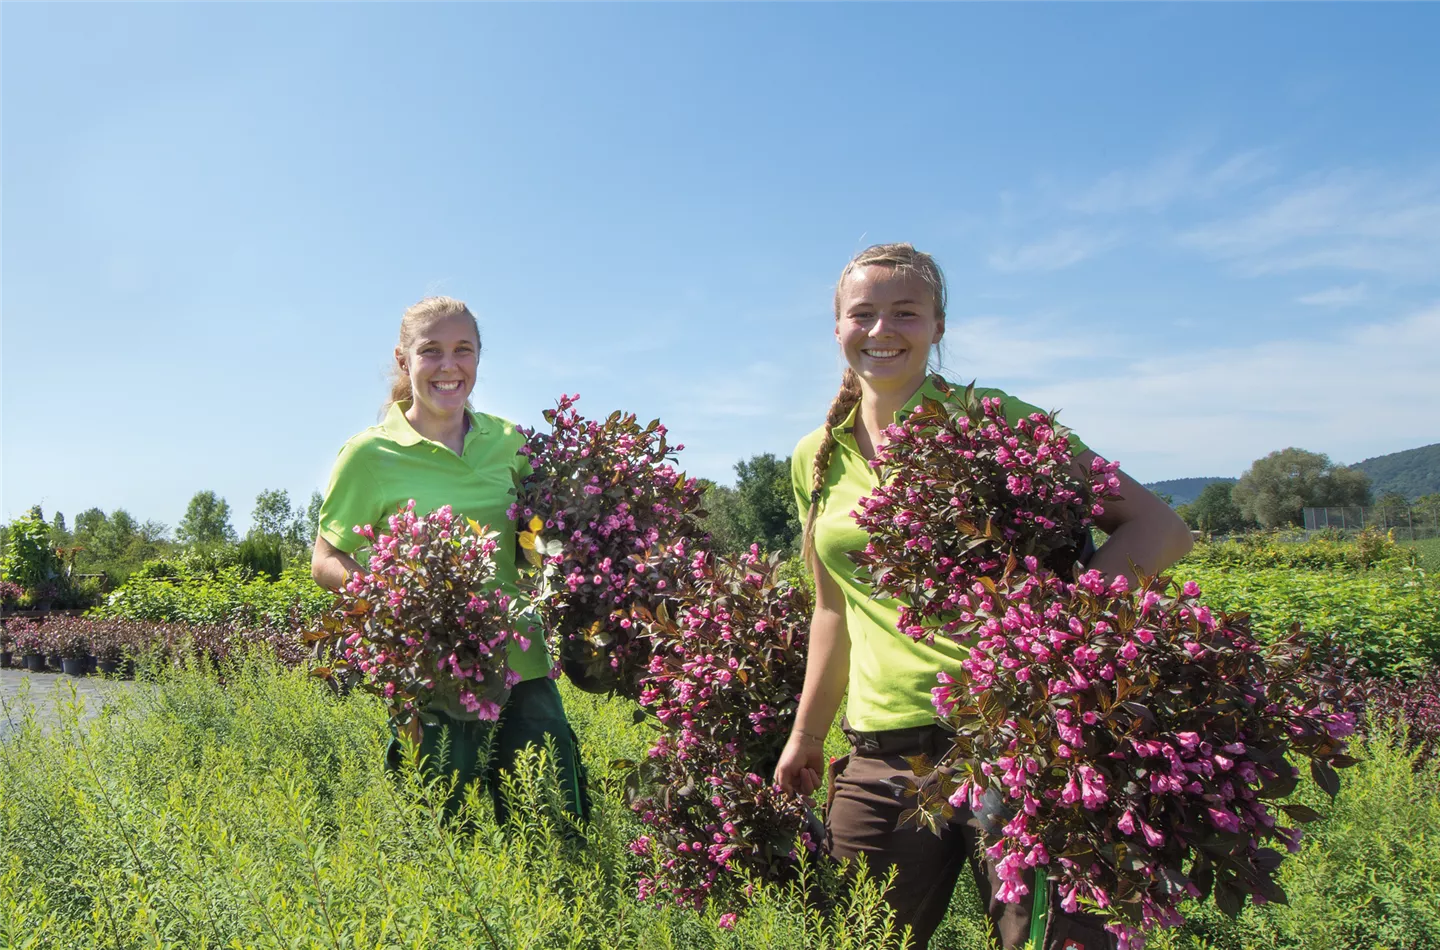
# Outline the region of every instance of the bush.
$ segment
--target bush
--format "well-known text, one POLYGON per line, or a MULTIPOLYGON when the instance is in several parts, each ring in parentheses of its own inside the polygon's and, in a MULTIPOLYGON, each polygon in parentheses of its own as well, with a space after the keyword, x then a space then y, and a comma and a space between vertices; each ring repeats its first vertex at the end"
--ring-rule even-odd
POLYGON ((1322 820, 1309 825, 1302 849, 1283 864, 1278 877, 1290 903, 1248 908, 1233 922, 1208 905, 1188 904, 1184 908, 1188 923, 1177 932, 1156 934, 1151 950, 1417 950, 1440 948, 1440 763, 1420 764, 1396 731, 1385 728, 1354 748, 1360 763, 1347 771, 1345 786, 1333 804, 1311 789, 1302 793, 1301 800, 1327 812, 1322 820))
POLYGON ((81 727, 78 709, 61 702, 61 720, 44 731, 34 719, 22 720, 0 764, 0 946, 86 950, 114 947, 426 947, 720 950, 899 950, 893 923, 873 880, 842 890, 833 872, 810 865, 788 886, 756 885, 750 913, 738 921, 633 899, 639 862, 626 849, 634 825, 618 776, 603 764, 639 752, 644 737, 630 726, 630 704, 566 692, 565 700, 595 778, 595 814, 579 846, 553 802, 561 797, 548 761, 537 749, 505 780, 515 819, 505 830, 495 824, 488 794, 468 794, 460 823, 444 820, 446 788, 409 768, 394 779, 383 770, 386 712, 368 693, 339 698, 300 671, 286 672, 254 659, 224 667, 225 690, 202 669, 156 670, 152 688, 116 695, 110 713, 81 727))
POLYGON ((771 774, 787 739, 804 682, 807 638, 812 604, 806 591, 779 580, 779 555, 762 560, 756 547, 736 559, 697 554, 677 596, 653 617, 641 610, 653 652, 639 702, 658 718, 663 731, 640 770, 647 794, 633 804, 647 830, 633 847, 655 865, 639 883, 643 898, 657 892, 697 908, 713 899, 733 908, 748 882, 785 880, 794 874, 803 852, 815 849, 819 836, 807 834, 804 801, 771 786, 771 774))
POLYGON ((284 565, 284 555, 280 540, 265 535, 251 534, 241 541, 236 552, 237 563, 243 573, 253 578, 265 578, 272 581, 280 578, 284 565))
POLYGON ((1440 586, 1416 568, 1360 573, 1347 570, 1301 571, 1283 567, 1240 569, 1183 561, 1171 571, 1180 579, 1197 581, 1214 607, 1250 613, 1252 629, 1265 640, 1280 638, 1296 624, 1319 633, 1330 634, 1376 675, 1409 679, 1423 675, 1440 660, 1440 586))
POLYGON ((276 582, 248 577, 235 566, 210 573, 183 568, 170 578, 139 572, 125 585, 112 593, 97 612, 106 617, 167 623, 280 627, 309 623, 333 602, 333 595, 315 583, 307 565, 285 569, 276 582))
POLYGON ((1440 750, 1440 668, 1434 668, 1426 675, 1409 682, 1398 680, 1377 680, 1369 684, 1369 699, 1365 729, 1371 732, 1387 730, 1404 738, 1406 751, 1414 753, 1418 764, 1428 764, 1440 750))
POLYGON ((669 445, 666 428, 655 419, 642 428, 633 414, 612 413, 603 423, 583 418, 574 407, 579 396, 562 396, 556 409, 543 412, 550 432, 530 432, 521 453, 529 458, 532 470, 523 480, 510 516, 529 529, 520 535, 533 566, 540 569, 538 607, 556 642, 565 672, 585 689, 617 691, 634 699, 648 657, 629 619, 632 606, 651 606, 668 595, 687 565, 687 546, 701 539, 701 487, 674 468, 673 461, 684 445, 669 445))
POLYGON ((1222 542, 1203 542, 1196 544, 1182 564, 1216 568, 1262 569, 1283 568, 1310 570, 1363 570, 1380 567, 1394 569, 1410 565, 1413 557, 1409 550, 1381 532, 1368 530, 1352 539, 1339 534, 1320 534, 1302 542, 1284 541, 1278 532, 1261 532, 1222 542))

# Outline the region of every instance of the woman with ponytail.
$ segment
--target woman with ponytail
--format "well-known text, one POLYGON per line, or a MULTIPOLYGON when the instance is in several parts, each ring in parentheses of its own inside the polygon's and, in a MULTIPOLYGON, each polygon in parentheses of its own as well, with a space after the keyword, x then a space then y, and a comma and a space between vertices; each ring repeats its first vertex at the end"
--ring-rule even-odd
MULTIPOLYGON (((1024 947, 1030 935, 1031 904, 1004 904, 994 898, 1000 882, 977 845, 978 832, 993 816, 958 810, 939 836, 899 822, 913 804, 896 792, 892 780, 915 778, 906 756, 937 756, 949 746, 949 735, 937 725, 930 692, 940 671, 956 674, 967 649, 942 637, 919 643, 897 629, 899 602, 874 598, 847 555, 864 547, 867 536, 849 515, 879 482, 869 463, 884 440, 884 430, 924 397, 945 398, 929 371, 929 356, 945 334, 945 278, 934 259, 905 243, 867 248, 844 268, 836 289, 834 334, 848 367, 822 426, 801 440, 792 457, 792 481, 805 526, 804 551, 816 580, 816 605, 810 632, 806 679, 792 733, 774 775, 784 789, 808 795, 820 786, 824 740, 844 698, 847 712, 842 724, 852 751, 830 765, 826 828, 830 854, 847 860, 865 854, 871 872, 882 878, 893 869, 897 875, 888 895, 899 924, 913 927, 914 946, 923 950, 946 913, 958 875, 968 863, 998 940, 1005 949, 1024 947)), ((1110 502, 1098 523, 1110 536, 1088 565, 1111 575, 1161 571, 1188 552, 1191 537, 1182 521, 1161 500, 1122 474, 1121 501, 1110 502)), ((1064 927, 1049 927, 1054 950, 1100 950, 1114 945, 1099 923, 1073 916, 1064 927)), ((998 390, 977 387, 976 395, 1000 396, 1011 422, 1039 410, 998 390)), ((1072 435, 1077 464, 1087 471, 1093 454, 1072 435)))
MULTIPOLYGON (((430 296, 405 311, 394 356, 394 378, 382 422, 352 437, 339 452, 322 505, 311 573, 319 584, 336 591, 361 567, 357 559, 366 542, 355 526, 375 525, 377 535, 399 507, 414 499, 416 513, 424 515, 444 506, 500 533, 495 572, 502 586, 516 582, 516 527, 507 517, 519 481, 531 468, 519 451, 525 441, 512 422, 470 408, 481 345, 476 319, 461 300, 430 296)), ((587 816, 588 802, 574 733, 568 725, 542 633, 536 630, 525 649, 512 642, 507 663, 521 677, 507 698, 498 722, 481 721, 477 711, 443 694, 425 710, 419 751, 429 774, 454 774, 457 781, 446 808, 452 814, 463 799, 465 785, 474 779, 488 785, 501 822, 508 813, 500 794, 499 769, 509 769, 523 746, 553 741, 565 801, 575 816, 587 816)), ((393 770, 402 760, 399 738, 392 739, 386 761, 393 770)))

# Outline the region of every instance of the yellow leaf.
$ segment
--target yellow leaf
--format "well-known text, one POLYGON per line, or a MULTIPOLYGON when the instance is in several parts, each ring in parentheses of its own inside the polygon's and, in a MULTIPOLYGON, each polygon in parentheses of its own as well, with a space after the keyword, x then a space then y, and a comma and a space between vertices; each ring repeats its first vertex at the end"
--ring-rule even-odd
POLYGON ((536 516, 533 516, 527 526, 530 532, 538 533, 542 529, 544 525, 543 521, 536 516))
POLYGON ((518 541, 521 547, 529 551, 535 551, 537 535, 533 532, 529 531, 524 531, 518 533, 518 541))
POLYGON ((478 534, 484 534, 484 528, 478 522, 471 518, 467 518, 466 521, 471 530, 478 534))

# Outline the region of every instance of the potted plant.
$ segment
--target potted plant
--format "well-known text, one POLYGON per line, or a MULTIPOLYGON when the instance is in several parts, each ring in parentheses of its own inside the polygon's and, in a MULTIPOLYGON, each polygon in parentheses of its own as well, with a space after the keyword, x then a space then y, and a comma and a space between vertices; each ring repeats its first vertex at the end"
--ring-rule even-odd
POLYGON ((91 646, 96 664, 96 672, 102 675, 116 675, 127 653, 122 632, 118 624, 114 622, 100 622, 95 625, 91 638, 91 646))
POLYGON ((40 672, 44 670, 45 662, 43 654, 43 646, 39 629, 31 622, 25 619, 11 621, 10 633, 14 640, 14 650, 21 656, 24 668, 31 672, 40 672))
POLYGON ((61 659, 61 669, 66 675, 78 677, 83 676, 88 672, 90 647, 89 638, 81 622, 63 620, 56 624, 52 624, 51 640, 61 659))
POLYGON ((13 638, 4 626, 0 624, 0 668, 8 668, 12 666, 13 644, 13 638))

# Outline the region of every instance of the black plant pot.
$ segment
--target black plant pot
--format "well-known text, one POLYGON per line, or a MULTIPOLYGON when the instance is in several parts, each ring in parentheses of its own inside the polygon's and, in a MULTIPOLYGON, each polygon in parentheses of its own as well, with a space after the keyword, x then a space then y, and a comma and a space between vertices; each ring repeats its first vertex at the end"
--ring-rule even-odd
POLYGON ((89 665, 87 657, 63 657, 61 661, 62 670, 64 674, 74 677, 85 676, 88 672, 89 665))
POLYGON ((119 667, 118 661, 109 661, 97 660, 96 664, 98 673, 104 675, 111 676, 115 675, 119 667))
POLYGON ((63 668, 63 659, 58 652, 47 656, 49 669, 54 672, 60 672, 63 668))
POLYGON ((0 651, 0 668, 10 668, 12 665, 12 651, 8 650, 0 651))
POLYGON ((45 657, 40 654, 28 654, 23 657, 23 664, 25 669, 30 672, 43 672, 45 669, 45 657))
POLYGON ((86 656, 87 672, 94 675, 97 671, 97 657, 91 653, 86 656))

